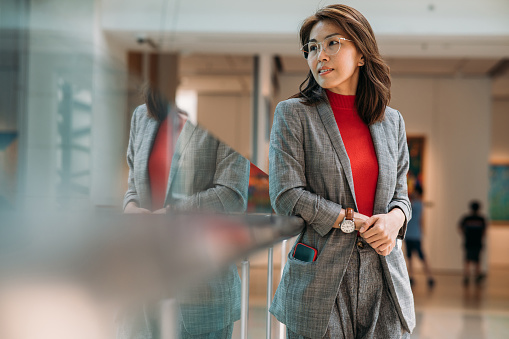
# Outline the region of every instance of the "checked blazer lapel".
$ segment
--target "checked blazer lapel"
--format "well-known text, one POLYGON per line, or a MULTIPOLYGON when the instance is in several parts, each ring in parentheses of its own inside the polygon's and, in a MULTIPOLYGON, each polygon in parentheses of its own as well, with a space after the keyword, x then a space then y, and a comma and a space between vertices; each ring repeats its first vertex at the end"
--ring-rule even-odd
POLYGON ((382 121, 377 123, 373 124, 369 127, 377 158, 379 170, 376 192, 375 194, 374 209, 373 213, 376 214, 387 213, 386 208, 388 203, 391 199, 388 187, 390 187, 389 183, 391 170, 390 162, 388 160, 389 150, 382 121))
POLYGON ((354 188, 353 178, 350 161, 348 156, 342 139, 332 110, 324 91, 324 99, 326 100, 321 100, 317 105, 317 109, 323 123, 334 148, 337 154, 343 170, 347 179, 350 190, 352 194, 355 205, 355 210, 358 211, 357 206, 354 188))
POLYGON ((175 175, 177 174, 181 161, 182 155, 184 154, 185 150, 189 144, 190 140, 196 129, 196 126, 189 121, 187 121, 184 126, 177 140, 175 147, 174 153, 172 159, 168 181, 167 186, 165 201, 164 206, 170 203, 172 183, 174 182, 175 175))
POLYGON ((142 142, 139 149, 137 163, 142 164, 140 167, 140 173, 141 179, 139 182, 140 187, 139 191, 148 193, 142 196, 146 196, 147 202, 142 206, 151 206, 151 196, 150 181, 148 169, 148 165, 149 159, 152 149, 158 130, 160 123, 153 119, 149 119, 145 126, 144 131, 139 135, 145 135, 146 137, 142 139, 142 142))

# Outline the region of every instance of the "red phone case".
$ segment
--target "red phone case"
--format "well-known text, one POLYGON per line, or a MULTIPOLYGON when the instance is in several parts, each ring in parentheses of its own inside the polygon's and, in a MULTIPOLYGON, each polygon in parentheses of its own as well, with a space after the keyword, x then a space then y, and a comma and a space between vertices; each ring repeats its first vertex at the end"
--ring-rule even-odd
POLYGON ((295 253, 297 249, 298 246, 301 245, 306 247, 314 251, 314 254, 313 261, 315 261, 317 256, 317 250, 312 247, 307 245, 303 243, 297 243, 297 244, 294 249, 293 255, 295 258, 295 253))

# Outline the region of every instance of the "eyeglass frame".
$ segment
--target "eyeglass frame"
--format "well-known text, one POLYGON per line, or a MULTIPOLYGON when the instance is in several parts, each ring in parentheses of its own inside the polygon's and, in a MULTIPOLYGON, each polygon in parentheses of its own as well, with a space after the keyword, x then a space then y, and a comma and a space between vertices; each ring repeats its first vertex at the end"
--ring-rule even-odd
MULTIPOLYGON (((341 47, 341 40, 343 40, 352 42, 354 41, 343 37, 338 37, 338 38, 340 45, 337 52, 333 54, 328 54, 324 48, 323 47, 323 42, 328 39, 338 36, 340 34, 336 34, 338 35, 335 35, 327 37, 320 42, 317 41, 312 43, 316 43, 318 44, 320 48, 320 52, 318 54, 317 52, 317 57, 323 51, 325 54, 329 56, 336 55, 339 51, 341 47)), ((303 56, 307 61, 306 53, 304 50, 305 47, 310 43, 312 42, 308 42, 300 48, 300 51, 303 52, 303 56)), ((307 52, 308 54, 310 53, 308 52, 307 52)))

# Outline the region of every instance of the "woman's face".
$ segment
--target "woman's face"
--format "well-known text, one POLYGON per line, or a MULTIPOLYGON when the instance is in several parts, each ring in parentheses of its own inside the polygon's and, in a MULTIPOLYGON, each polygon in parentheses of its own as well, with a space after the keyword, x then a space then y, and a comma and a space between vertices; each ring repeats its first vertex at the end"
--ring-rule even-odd
MULTIPOLYGON (((355 95, 359 76, 359 67, 364 65, 364 58, 351 41, 340 40, 341 46, 337 54, 329 56, 321 49, 320 53, 314 57, 308 57, 307 61, 310 69, 317 83, 323 88, 328 89, 335 93, 346 95, 355 95)), ((331 21, 319 21, 312 29, 310 33, 309 41, 314 41, 321 42, 328 37, 336 35, 340 37, 349 39, 338 25, 331 21)))

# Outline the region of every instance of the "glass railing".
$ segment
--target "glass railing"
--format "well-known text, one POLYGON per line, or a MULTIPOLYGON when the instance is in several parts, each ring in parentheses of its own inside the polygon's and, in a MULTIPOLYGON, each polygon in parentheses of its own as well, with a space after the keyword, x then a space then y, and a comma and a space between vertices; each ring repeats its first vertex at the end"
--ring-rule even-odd
MULTIPOLYGON (((3 296, 2 308, 10 318, 7 330, 18 333, 37 324, 35 317, 45 317, 43 309, 51 310, 49 319, 43 328, 35 328, 31 338, 59 338, 77 333, 100 339, 104 336, 93 336, 88 323, 103 324, 103 329, 116 330, 118 338, 180 338, 183 332, 195 334, 233 329, 234 324, 240 317, 240 338, 248 338, 249 283, 250 279, 248 258, 252 254, 268 248, 266 324, 266 337, 271 338, 271 322, 268 310, 272 299, 273 271, 272 246, 299 234, 305 226, 301 218, 262 214, 188 213, 172 212, 165 215, 122 215, 106 213, 87 214, 69 213, 35 215, 4 214, 0 231, 0 290, 3 296), (241 260, 241 280, 236 264, 241 260), (62 330, 62 322, 69 324, 62 330), (88 309, 88 313, 82 313, 84 307, 88 309), (51 315, 61 319, 57 321, 51 315)), ((283 247, 281 269, 287 251, 283 247)))

